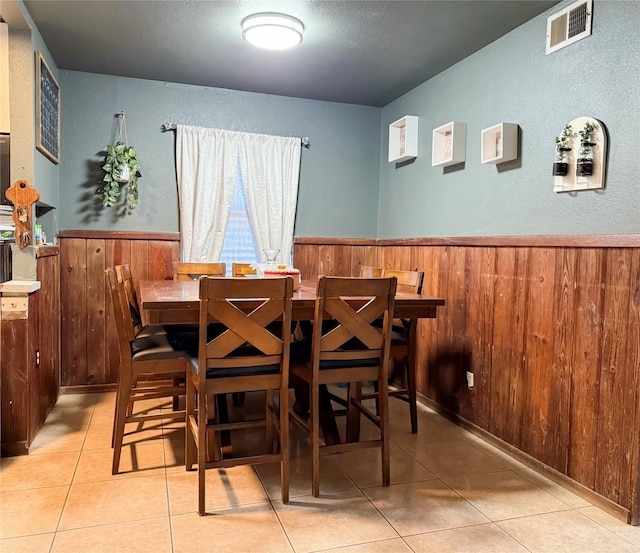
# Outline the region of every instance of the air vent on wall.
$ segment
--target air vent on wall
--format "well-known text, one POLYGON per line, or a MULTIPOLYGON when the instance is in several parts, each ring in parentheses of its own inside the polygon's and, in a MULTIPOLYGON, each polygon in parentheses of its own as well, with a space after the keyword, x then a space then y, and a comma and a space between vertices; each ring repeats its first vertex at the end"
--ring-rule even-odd
POLYGON ((591 35, 592 4, 593 0, 581 0, 570 5, 561 11, 554 14, 547 18, 546 54, 547 55, 571 44, 581 39, 591 35))

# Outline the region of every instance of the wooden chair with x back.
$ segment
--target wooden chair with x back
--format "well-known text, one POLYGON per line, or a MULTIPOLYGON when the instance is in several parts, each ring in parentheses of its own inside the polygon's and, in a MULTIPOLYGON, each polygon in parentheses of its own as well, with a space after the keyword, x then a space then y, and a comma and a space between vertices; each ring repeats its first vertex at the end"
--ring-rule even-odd
POLYGON ((309 386, 310 412, 308 421, 299 413, 292 409, 292 420, 310 435, 312 450, 312 491, 315 497, 319 495, 320 466, 320 453, 331 453, 369 447, 380 447, 382 462, 382 483, 388 487, 390 479, 388 389, 388 373, 391 323, 395 298, 396 278, 376 278, 372 279, 324 276, 319 278, 309 359, 297 359, 292 362, 291 371, 295 377, 309 386), (320 445, 320 389, 322 385, 347 383, 347 432, 342 443, 329 443, 326 435, 324 445, 320 445), (371 412, 361 401, 361 383, 372 380, 377 382, 379 393, 379 414, 371 412), (365 416, 379 428, 379 438, 371 440, 360 440, 358 428, 361 416, 365 416), (334 324, 323 329, 323 322, 328 316, 334 324), (375 324, 380 318, 384 321, 381 328, 375 324))
MULTIPOLYGON (((417 400, 415 356, 415 326, 417 322, 415 319, 396 319, 393 324, 391 336, 391 358, 394 362, 393 369, 394 374, 397 368, 395 361, 398 360, 406 370, 404 377, 404 383, 389 390, 389 397, 397 397, 409 403, 411 428, 412 433, 417 433, 417 400)), ((396 277, 398 284, 398 291, 417 294, 421 294, 425 272, 384 268, 383 277, 396 277)), ((376 397, 376 394, 369 394, 367 398, 376 397)))
POLYGON ((290 277, 280 278, 246 279, 200 278, 200 329, 198 355, 191 358, 187 374, 187 430, 185 455, 187 471, 197 462, 198 473, 199 515, 205 514, 205 469, 279 461, 281 465, 282 502, 287 503, 289 496, 289 432, 288 395, 291 317, 292 309, 293 281, 290 277), (234 422, 220 419, 215 401, 209 401, 209 396, 249 391, 266 391, 265 418, 258 421, 243 420, 234 422), (234 450, 231 458, 223 458, 220 432, 265 425, 266 451, 262 454, 239 457, 234 450), (225 329, 211 338, 207 334, 207 324, 215 321, 225 329), (280 334, 273 333, 268 326, 274 321, 283 321, 278 327, 280 334), (207 461, 207 450, 213 455, 207 461))

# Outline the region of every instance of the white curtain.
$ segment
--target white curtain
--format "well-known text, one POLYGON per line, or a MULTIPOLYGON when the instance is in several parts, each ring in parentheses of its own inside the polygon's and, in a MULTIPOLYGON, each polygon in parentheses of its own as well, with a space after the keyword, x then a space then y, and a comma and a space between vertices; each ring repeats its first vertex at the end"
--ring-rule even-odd
POLYGON ((231 148, 225 135, 226 131, 181 125, 177 125, 176 134, 176 160, 180 215, 182 260, 188 262, 212 262, 218 260, 223 244, 224 235, 231 207, 236 175, 237 153, 231 148))
POLYGON ((290 263, 299 177, 301 139, 178 125, 176 140, 176 157, 180 212, 180 220, 183 262, 209 262, 219 260, 232 202, 238 159, 246 194, 249 218, 253 228, 259 254, 263 255, 262 249, 279 249, 279 262, 290 263))
POLYGON ((291 264, 294 226, 297 201, 301 147, 301 138, 242 133, 238 133, 240 139, 239 160, 247 201, 248 214, 254 233, 261 261, 265 262, 264 249, 279 249, 276 261, 291 264))

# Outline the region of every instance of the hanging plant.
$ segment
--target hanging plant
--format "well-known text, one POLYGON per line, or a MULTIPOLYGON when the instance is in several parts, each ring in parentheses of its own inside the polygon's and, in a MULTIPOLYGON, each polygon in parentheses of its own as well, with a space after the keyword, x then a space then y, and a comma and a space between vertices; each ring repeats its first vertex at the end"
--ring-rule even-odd
POLYGON ((123 142, 118 142, 114 145, 107 145, 106 149, 107 153, 105 158, 105 162, 102 169, 106 172, 102 180, 99 193, 101 194, 104 207, 109 207, 114 206, 119 197, 121 184, 127 183, 127 207, 132 210, 137 206, 138 198, 137 180, 141 176, 134 147, 126 146, 123 142))
POLYGON ((129 210, 136 209, 138 201, 138 195, 137 180, 141 176, 135 150, 126 144, 126 130, 123 111, 119 115, 119 134, 118 141, 113 145, 106 145, 106 151, 105 162, 101 168, 106 172, 99 186, 98 193, 102 199, 103 207, 113 207, 119 198, 121 184, 127 184, 127 198, 126 203, 129 210))

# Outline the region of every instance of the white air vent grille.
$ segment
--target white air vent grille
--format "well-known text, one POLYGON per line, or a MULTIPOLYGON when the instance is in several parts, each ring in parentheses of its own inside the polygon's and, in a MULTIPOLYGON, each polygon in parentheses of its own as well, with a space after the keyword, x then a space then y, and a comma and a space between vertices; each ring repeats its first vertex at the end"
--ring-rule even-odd
POLYGON ((590 35, 591 31, 592 0, 580 0, 557 13, 550 16, 547 20, 547 33, 546 54, 549 54, 590 35))

